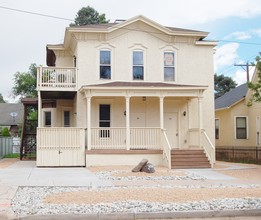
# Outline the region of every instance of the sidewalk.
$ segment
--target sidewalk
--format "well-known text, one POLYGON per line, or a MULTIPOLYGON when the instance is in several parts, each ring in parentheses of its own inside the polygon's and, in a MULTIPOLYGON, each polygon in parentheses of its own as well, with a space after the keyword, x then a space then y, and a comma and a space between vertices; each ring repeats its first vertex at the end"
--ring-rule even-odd
MULTIPOLYGON (((184 172, 199 175, 205 178, 204 180, 136 180, 132 181, 116 180, 102 180, 97 177, 95 173, 103 170, 104 168, 89 169, 83 168, 37 168, 35 165, 35 161, 21 161, 13 159, 4 159, 0 161, 0 219, 14 219, 15 217, 10 204, 19 186, 82 186, 86 187, 119 186, 153 186, 157 185, 164 186, 181 186, 185 185, 202 186, 211 186, 214 184, 230 185, 237 184, 257 184, 261 185, 261 166, 253 165, 237 164, 218 162, 214 169, 203 169, 179 170, 176 172, 181 174, 184 172)), ((152 219, 153 215, 157 217, 161 216, 161 219, 173 217, 178 213, 158 213, 141 213, 140 215, 135 214, 134 218, 133 218, 133 214, 124 214, 124 213, 119 216, 126 219, 135 219, 139 216, 143 219, 146 219, 146 214, 148 219, 152 219)), ((97 214, 92 214, 93 219, 106 219, 106 215, 110 219, 120 218, 113 215, 100 214, 97 218, 97 214)), ((223 214, 214 214, 218 212, 201 212, 205 217, 207 214, 218 217, 224 217, 225 211, 223 214)), ((250 210, 248 214, 252 216, 261 215, 261 210, 250 210)), ((21 219, 48 219, 48 216, 42 217, 31 216, 21 219)), ((246 215, 246 212, 231 211, 229 215, 246 215)), ((77 217, 72 217, 69 219, 80 219, 87 215, 77 215, 77 217)), ((107 170, 118 169, 117 167, 106 167, 107 170)), ((58 219, 59 216, 52 216, 53 219, 58 219)), ((190 213, 194 217, 198 217, 194 214, 190 213)), ((131 172, 124 175, 131 175, 131 172)), ((62 216, 69 218, 68 214, 67 216, 62 216)), ((118 174, 119 176, 124 174, 118 174)))

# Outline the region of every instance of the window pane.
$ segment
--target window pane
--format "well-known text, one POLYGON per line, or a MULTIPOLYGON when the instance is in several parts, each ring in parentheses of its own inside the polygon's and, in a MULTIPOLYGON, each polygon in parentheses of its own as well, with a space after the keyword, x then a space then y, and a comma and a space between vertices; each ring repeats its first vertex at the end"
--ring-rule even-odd
POLYGON ((100 127, 110 127, 110 122, 109 121, 107 122, 100 121, 99 126, 100 127))
POLYGON ((237 120, 236 118, 237 121, 236 120, 237 127, 238 128, 246 128, 246 118, 244 117, 237 117, 237 120))
POLYGON ((174 81, 174 67, 165 67, 164 70, 164 80, 167 81, 174 81))
POLYGON ((69 127, 70 125, 70 112, 68 111, 64 111, 64 125, 65 127, 69 127))
POLYGON ((110 105, 100 105, 100 121, 109 120, 110 120, 110 105))
POLYGON ((164 66, 174 66, 174 53, 169 52, 165 52, 164 55, 164 66))
POLYGON ((142 79, 143 81, 143 66, 133 66, 133 79, 142 79))
POLYGON ((247 137, 247 133, 245 128, 237 128, 237 132, 236 137, 238 139, 246 139, 247 137))
POLYGON ((100 66, 100 79, 110 79, 111 77, 111 67, 109 66, 100 66))
POLYGON ((136 51, 134 52, 133 53, 133 65, 143 65, 143 52, 139 51, 141 52, 136 51))
POLYGON ((219 119, 215 119, 215 128, 219 129, 219 119))
POLYGON ((51 112, 45 112, 45 126, 51 126, 51 112))
POLYGON ((106 64, 110 65, 111 61, 110 56, 110 51, 100 51, 100 64, 106 64))

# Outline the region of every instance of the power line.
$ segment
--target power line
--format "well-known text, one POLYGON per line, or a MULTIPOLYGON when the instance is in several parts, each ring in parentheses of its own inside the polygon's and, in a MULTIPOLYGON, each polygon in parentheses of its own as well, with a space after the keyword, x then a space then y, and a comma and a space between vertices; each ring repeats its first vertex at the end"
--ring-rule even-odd
POLYGON ((228 42, 235 43, 244 44, 257 45, 261 45, 261 43, 249 42, 236 41, 222 40, 218 40, 216 41, 223 42, 228 42))
POLYGON ((55 16, 44 14, 34 12, 28 11, 17 9, 7 7, 1 6, 0 7, 2 9, 4 9, 18 12, 23 13, 24 13, 40 16, 45 17, 58 19, 62 20, 71 21, 75 21, 72 19, 64 18, 56 16, 55 16))

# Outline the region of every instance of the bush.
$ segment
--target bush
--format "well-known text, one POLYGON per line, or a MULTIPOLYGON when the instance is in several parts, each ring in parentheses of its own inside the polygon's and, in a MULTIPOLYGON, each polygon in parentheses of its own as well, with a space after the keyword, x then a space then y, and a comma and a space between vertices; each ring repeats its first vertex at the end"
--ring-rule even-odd
POLYGON ((2 136, 6 137, 10 137, 11 136, 8 128, 6 128, 6 127, 2 129, 1 134, 2 136))

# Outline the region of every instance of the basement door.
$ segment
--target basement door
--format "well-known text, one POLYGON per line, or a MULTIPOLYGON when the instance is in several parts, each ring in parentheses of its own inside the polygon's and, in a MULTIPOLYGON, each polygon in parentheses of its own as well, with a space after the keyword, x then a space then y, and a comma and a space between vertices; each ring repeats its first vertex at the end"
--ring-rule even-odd
POLYGON ((166 130, 166 132, 171 148, 178 148, 178 114, 175 112, 171 112, 173 113, 164 113, 164 126, 166 130))

